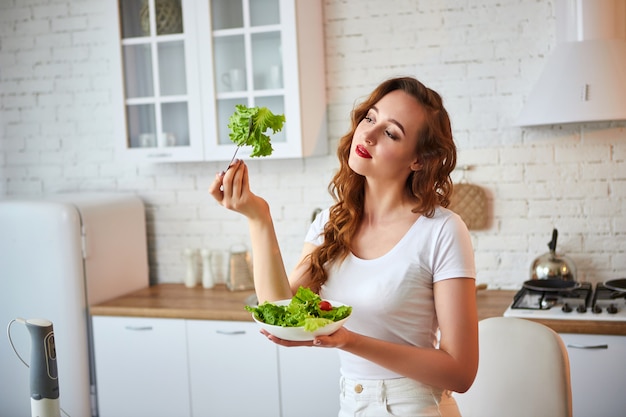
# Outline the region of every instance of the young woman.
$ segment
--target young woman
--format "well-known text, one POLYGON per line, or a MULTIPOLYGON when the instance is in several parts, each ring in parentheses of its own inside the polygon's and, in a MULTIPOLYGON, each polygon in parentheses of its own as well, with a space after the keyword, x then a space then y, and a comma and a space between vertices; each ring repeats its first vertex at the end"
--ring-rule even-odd
POLYGON ((250 191, 247 166, 241 161, 234 162, 226 173, 219 173, 208 191, 222 206, 247 216, 252 244, 255 287, 260 302, 291 298, 299 286, 307 286, 324 298, 338 300, 353 307, 353 314, 344 327, 331 335, 318 337, 313 342, 290 342, 265 334, 271 341, 284 346, 310 345, 339 349, 341 364, 341 416, 455 416, 459 413, 449 391, 464 392, 472 385, 478 366, 478 341, 473 248, 467 228, 457 215, 446 209, 452 189, 450 174, 456 165, 456 147, 453 141, 449 118, 439 95, 412 77, 389 79, 377 87, 366 100, 353 110, 351 131, 340 139, 337 154, 341 165, 328 188, 336 203, 318 215, 307 234, 300 262, 288 277, 285 271, 268 204, 250 191))

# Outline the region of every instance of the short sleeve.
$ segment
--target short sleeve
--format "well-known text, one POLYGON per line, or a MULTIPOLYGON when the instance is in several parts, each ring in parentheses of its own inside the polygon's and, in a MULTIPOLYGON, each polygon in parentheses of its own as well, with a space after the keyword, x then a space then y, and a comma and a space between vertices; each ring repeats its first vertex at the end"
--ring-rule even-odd
POLYGON ((454 213, 451 213, 442 227, 441 232, 437 240, 437 247, 435 253, 433 277, 434 282, 446 279, 459 277, 476 278, 476 271, 473 246, 469 232, 465 224, 459 216, 454 213))

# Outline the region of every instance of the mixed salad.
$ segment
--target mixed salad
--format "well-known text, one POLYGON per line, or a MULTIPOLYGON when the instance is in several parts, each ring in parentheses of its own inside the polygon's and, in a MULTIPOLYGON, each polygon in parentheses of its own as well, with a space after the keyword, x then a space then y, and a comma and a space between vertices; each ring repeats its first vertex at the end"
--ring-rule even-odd
POLYGON ((310 288, 300 287, 288 305, 280 306, 269 302, 265 302, 256 307, 249 306, 245 306, 246 310, 252 312, 256 319, 267 324, 285 327, 303 327, 305 331, 312 332, 330 323, 338 321, 348 317, 352 311, 352 306, 333 306, 328 300, 322 300, 320 296, 309 289, 310 288))

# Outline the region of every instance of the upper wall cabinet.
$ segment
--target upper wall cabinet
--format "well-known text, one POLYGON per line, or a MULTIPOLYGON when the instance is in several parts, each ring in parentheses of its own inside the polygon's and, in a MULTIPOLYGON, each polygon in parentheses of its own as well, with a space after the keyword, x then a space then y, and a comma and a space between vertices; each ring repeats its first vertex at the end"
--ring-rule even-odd
POLYGON ((193 9, 195 1, 189 0, 124 0, 119 1, 122 66, 126 129, 123 146, 134 155, 155 160, 194 160, 202 157, 202 103, 198 56, 196 52, 198 39, 197 20, 193 9))
MULTIPOLYGON (((122 145, 124 152, 138 159, 155 161, 173 161, 230 160, 236 148, 229 139, 228 119, 238 104, 268 108, 276 114, 284 114, 286 119, 284 131, 272 136, 273 153, 271 158, 289 158, 319 155, 327 152, 327 139, 322 7, 321 0, 119 0, 119 14, 123 100, 126 129, 122 145)), ((243 147, 237 157, 246 158, 252 150, 243 147)))

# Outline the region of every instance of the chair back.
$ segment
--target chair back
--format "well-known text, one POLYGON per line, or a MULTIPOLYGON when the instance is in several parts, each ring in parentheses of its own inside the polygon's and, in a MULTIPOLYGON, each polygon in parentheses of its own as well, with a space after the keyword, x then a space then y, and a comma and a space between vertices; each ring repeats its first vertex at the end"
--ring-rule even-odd
POLYGON ((567 351, 559 335, 547 326, 526 319, 507 317, 494 317, 479 321, 479 365, 476 378, 472 386, 466 393, 454 395, 463 417, 528 417, 535 416, 572 417, 572 400, 569 361, 567 351))

